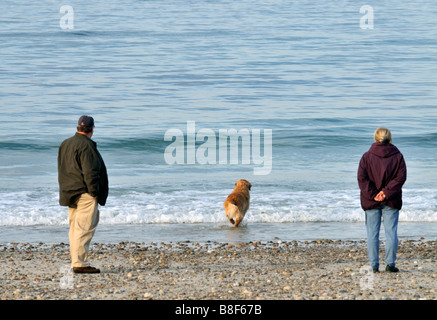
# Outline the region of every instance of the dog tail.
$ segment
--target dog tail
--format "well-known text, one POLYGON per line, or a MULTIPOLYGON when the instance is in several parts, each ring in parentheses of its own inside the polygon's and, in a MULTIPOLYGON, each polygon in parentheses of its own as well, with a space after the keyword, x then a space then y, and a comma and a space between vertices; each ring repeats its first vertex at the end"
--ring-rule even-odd
POLYGON ((235 222, 234 218, 236 218, 239 214, 239 210, 237 206, 232 201, 228 202, 225 202, 224 204, 226 216, 233 225, 235 224, 235 222))
POLYGON ((231 223, 236 227, 238 227, 241 222, 243 218, 237 205, 233 202, 232 202, 230 203, 229 203, 226 209, 227 216, 231 223))

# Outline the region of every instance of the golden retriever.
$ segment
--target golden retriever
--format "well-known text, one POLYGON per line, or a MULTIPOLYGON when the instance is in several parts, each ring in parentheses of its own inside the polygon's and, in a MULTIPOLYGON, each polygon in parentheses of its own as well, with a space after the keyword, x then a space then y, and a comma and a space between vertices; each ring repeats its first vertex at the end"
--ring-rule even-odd
POLYGON ((245 214, 249 208, 250 195, 249 192, 250 191, 252 184, 246 180, 242 179, 235 183, 235 188, 231 194, 229 195, 224 203, 225 212, 226 216, 232 224, 237 228, 245 216, 245 214))

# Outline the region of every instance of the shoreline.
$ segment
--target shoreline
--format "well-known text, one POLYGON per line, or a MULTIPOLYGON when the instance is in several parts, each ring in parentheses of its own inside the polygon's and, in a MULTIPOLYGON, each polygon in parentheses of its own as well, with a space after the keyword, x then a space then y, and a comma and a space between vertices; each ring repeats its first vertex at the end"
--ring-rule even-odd
MULTIPOLYGON (((116 244, 120 242, 129 241, 150 243, 155 241, 174 242, 189 240, 203 242, 209 241, 226 242, 240 242, 280 240, 291 241, 310 241, 320 239, 345 240, 359 241, 367 238, 364 222, 304 222, 282 223, 247 223, 243 220, 242 224, 238 229, 231 226, 227 220, 222 223, 164 224, 120 224, 116 225, 106 224, 99 224, 92 242, 116 244)), ((12 242, 22 243, 68 243, 68 235, 69 225, 41 225, 19 226, 0 226, 0 244, 12 242)), ((437 222, 399 222, 398 231, 399 240, 417 240, 423 238, 430 240, 437 240, 436 232, 437 222)), ((383 228, 381 228, 381 241, 385 235, 383 228)))
POLYGON ((397 261, 398 273, 384 273, 384 243, 381 241, 380 260, 380 273, 374 274, 369 271, 367 259, 366 241, 320 239, 307 241, 193 242, 189 241, 167 242, 121 242, 117 244, 91 243, 89 263, 101 270, 101 274, 73 274, 70 269, 69 245, 64 243, 52 244, 16 243, 0 244, 1 300, 242 300, 437 300, 437 240, 400 240, 397 261))

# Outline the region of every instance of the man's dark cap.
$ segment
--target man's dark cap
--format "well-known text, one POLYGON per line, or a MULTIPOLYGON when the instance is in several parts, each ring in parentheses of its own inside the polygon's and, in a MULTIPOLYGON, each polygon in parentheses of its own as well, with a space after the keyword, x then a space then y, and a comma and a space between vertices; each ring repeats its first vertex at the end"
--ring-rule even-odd
POLYGON ((78 121, 78 125, 88 127, 94 127, 94 119, 90 116, 84 115, 80 117, 78 121))

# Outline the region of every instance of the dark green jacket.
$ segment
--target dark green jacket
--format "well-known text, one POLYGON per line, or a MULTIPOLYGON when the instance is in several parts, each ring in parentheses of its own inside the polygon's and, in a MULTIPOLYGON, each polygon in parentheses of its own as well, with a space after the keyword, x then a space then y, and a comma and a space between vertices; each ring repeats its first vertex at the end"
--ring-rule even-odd
POLYGON ((58 157, 58 173, 59 191, 60 195, 59 202, 61 206, 68 206, 74 208, 76 207, 76 202, 82 193, 88 193, 92 196, 97 197, 99 205, 105 205, 108 194, 108 180, 106 167, 94 141, 82 134, 76 133, 74 136, 63 141, 59 148, 58 157))

